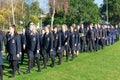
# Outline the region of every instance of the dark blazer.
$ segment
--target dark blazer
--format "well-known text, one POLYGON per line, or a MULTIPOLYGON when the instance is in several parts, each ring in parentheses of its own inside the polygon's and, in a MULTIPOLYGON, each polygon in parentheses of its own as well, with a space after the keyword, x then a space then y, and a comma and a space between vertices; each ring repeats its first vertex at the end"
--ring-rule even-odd
POLYGON ((71 49, 74 50, 75 46, 75 41, 76 43, 75 39, 76 41, 75 36, 74 30, 72 33, 70 30, 70 37, 69 44, 71 49))
POLYGON ((10 34, 7 34, 7 39, 6 37, 7 41, 7 45, 6 43, 8 54, 9 52, 10 60, 18 60, 17 54, 21 52, 21 47, 20 40, 20 36, 19 35, 15 35, 11 36, 10 34))
POLYGON ((38 33, 34 34, 30 33, 26 39, 27 42, 28 40, 27 45, 27 49, 31 51, 35 51, 35 52, 40 49, 39 40, 39 34, 38 33), (29 43, 29 44, 28 45, 28 43, 29 43))
POLYGON ((43 42, 42 40, 43 43, 42 48, 43 46, 43 51, 44 49, 46 53, 49 53, 50 50, 52 45, 51 44, 52 40, 51 42, 51 33, 45 33, 43 37, 43 42))

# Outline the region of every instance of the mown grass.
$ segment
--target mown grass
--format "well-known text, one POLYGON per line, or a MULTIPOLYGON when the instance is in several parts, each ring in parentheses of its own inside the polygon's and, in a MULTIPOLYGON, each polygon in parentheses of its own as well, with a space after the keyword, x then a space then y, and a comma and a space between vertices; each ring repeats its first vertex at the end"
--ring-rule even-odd
MULTIPOLYGON (((64 57, 62 65, 58 65, 56 64, 54 68, 47 67, 49 68, 45 69, 42 69, 42 72, 38 73, 37 70, 37 66, 33 69, 31 74, 24 74, 24 71, 25 73, 27 69, 27 65, 20 65, 21 71, 21 75, 16 74, 15 78, 11 79, 10 79, 7 77, 11 74, 7 72, 11 70, 7 69, 5 69, 4 74, 4 80, 120 80, 120 41, 114 44, 115 45, 104 47, 106 48, 97 52, 89 53, 80 53, 78 57, 73 61, 65 62, 65 58, 64 57)), ((42 65, 41 68, 43 67, 42 65)), ((7 64, 6 65, 7 67, 7 64)))

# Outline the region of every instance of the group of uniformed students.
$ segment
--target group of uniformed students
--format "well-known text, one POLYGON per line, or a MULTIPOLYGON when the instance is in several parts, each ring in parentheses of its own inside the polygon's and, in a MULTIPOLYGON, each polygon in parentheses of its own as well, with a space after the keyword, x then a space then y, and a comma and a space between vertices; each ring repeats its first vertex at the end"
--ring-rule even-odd
POLYGON ((8 54, 7 58, 9 62, 9 66, 10 66, 12 70, 12 75, 9 77, 13 78, 15 75, 16 70, 20 76, 20 70, 18 61, 19 61, 21 54, 21 62, 23 65, 24 59, 24 54, 27 54, 28 56, 28 69, 26 73, 27 74, 28 74, 32 71, 31 70, 35 65, 36 62, 38 68, 38 72, 41 72, 40 63, 41 62, 40 59, 42 59, 44 68, 47 69, 47 64, 49 60, 49 58, 51 59, 51 63, 50 66, 53 67, 55 66, 55 61, 58 56, 58 64, 59 66, 62 62, 62 57, 66 57, 66 63, 67 61, 68 63, 70 54, 72 55, 71 61, 72 60, 73 60, 77 57, 79 52, 83 53, 84 52, 90 52, 97 51, 104 48, 106 45, 110 45, 114 44, 114 42, 119 40, 120 34, 120 29, 118 26, 114 27, 112 25, 108 25, 94 24, 96 25, 90 24, 90 25, 86 27, 82 24, 76 26, 74 23, 69 29, 68 29, 66 24, 63 24, 61 28, 55 25, 53 29, 51 29, 50 25, 45 26, 41 31, 35 28, 35 26, 33 22, 31 20, 26 28, 27 29, 23 29, 22 34, 18 34, 15 24, 9 27, 9 31, 6 33, 6 37, 1 31, 0 36, 0 80, 3 80, 3 70, 2 51, 2 41, 4 40, 5 47, 8 54))

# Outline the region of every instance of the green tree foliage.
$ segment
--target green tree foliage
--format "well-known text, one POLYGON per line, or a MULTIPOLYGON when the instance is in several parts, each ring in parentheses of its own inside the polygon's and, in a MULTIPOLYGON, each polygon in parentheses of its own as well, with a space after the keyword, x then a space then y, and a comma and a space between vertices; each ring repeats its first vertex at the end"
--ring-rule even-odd
MULTIPOLYGON (((118 24, 120 21, 120 0, 108 0, 108 9, 109 22, 112 24, 118 24)), ((106 19, 106 5, 107 3, 106 2, 107 0, 104 0, 104 2, 101 8, 101 15, 102 13, 105 17, 105 21, 106 19)))
POLYGON ((34 22, 36 25, 39 21, 39 20, 38 16, 34 15, 30 15, 30 20, 34 22))
MULTIPOLYGON (((67 0, 65 1, 61 0, 59 4, 59 6, 58 8, 58 4, 59 0, 58 0, 56 8, 56 12, 55 17, 54 24, 61 24, 65 23, 69 25, 73 24, 74 23, 79 24, 81 22, 85 22, 98 23, 100 20, 100 12, 98 7, 97 4, 94 3, 94 0, 67 0), (62 3, 62 7, 60 4, 60 3, 62 3)), ((47 21, 49 21, 48 19, 47 21)))
POLYGON ((42 10, 41 9, 38 1, 35 1, 31 3, 30 9, 30 13, 33 15, 37 15, 42 13, 42 10))
POLYGON ((66 22, 69 24, 75 23, 79 24, 81 22, 88 22, 95 23, 99 22, 100 18, 99 8, 98 8, 97 4, 94 3, 94 0, 69 0, 70 9, 69 10, 69 15, 68 13, 66 22))

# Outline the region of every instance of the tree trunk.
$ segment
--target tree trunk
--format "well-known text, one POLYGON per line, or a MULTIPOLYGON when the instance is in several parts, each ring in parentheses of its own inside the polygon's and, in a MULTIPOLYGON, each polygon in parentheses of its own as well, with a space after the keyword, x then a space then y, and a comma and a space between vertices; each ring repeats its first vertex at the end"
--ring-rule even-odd
POLYGON ((11 3, 12 9, 12 14, 13 20, 13 24, 15 24, 15 16, 14 11, 13 0, 11 0, 12 4, 11 3))
POLYGON ((53 0, 53 6, 54 4, 53 9, 53 11, 51 19, 51 28, 53 29, 54 18, 55 12, 55 0, 53 0))

